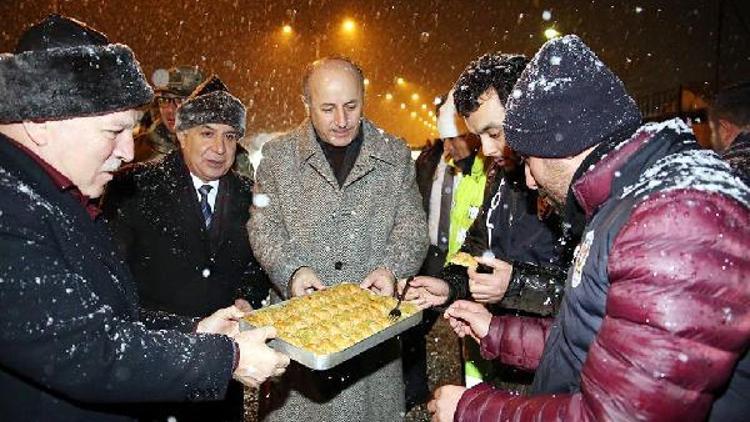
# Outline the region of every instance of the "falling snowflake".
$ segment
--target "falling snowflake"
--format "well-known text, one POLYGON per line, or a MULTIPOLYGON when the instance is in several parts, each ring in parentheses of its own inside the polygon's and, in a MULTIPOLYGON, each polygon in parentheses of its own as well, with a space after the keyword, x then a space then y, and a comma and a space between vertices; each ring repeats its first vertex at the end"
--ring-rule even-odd
POLYGON ((263 208, 267 207, 270 203, 270 199, 268 195, 264 194, 260 193, 262 194, 256 194, 253 198, 253 205, 259 208, 263 208))

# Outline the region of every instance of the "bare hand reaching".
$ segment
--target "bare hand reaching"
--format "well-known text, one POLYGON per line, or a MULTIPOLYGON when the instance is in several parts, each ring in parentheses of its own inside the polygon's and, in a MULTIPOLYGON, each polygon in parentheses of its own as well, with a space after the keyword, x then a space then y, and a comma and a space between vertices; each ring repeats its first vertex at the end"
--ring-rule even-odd
POLYGON ((463 300, 454 302, 445 312, 444 316, 448 319, 451 326, 460 338, 469 335, 478 342, 487 335, 492 318, 492 314, 481 304, 463 300))
POLYGON ((512 270, 512 265, 504 261, 495 258, 485 257, 478 257, 477 261, 492 268, 492 274, 478 273, 475 268, 470 267, 467 271, 469 278, 469 289, 475 301, 482 303, 498 303, 503 299, 510 281, 512 270))
POLYGON ((427 405, 427 410, 432 416, 432 422, 452 422, 459 402, 463 394, 467 389, 466 387, 454 385, 444 385, 435 390, 433 398, 427 405))
POLYGON ((239 320, 245 316, 246 312, 242 310, 235 305, 220 309, 211 315, 199 321, 196 330, 197 333, 202 333, 221 334, 233 337, 239 333, 239 320))
POLYGON ((395 278, 392 272, 384 268, 377 268, 368 275, 360 285, 363 288, 368 289, 381 296, 393 296, 395 289, 395 278))
POLYGON ((321 281, 313 269, 309 267, 300 267, 295 273, 290 282, 290 293, 292 297, 303 296, 312 292, 325 289, 326 287, 321 281))
POLYGON ((290 361, 288 356, 277 352, 273 350, 266 345, 266 341, 276 337, 276 330, 272 327, 261 327, 255 329, 241 332, 233 338, 240 349, 240 359, 234 374, 234 378, 245 385, 258 388, 266 379, 283 374, 290 361))
MULTIPOLYGON (((416 276, 410 283, 410 287, 404 299, 423 310, 429 308, 443 305, 447 302, 450 291, 447 282, 438 278, 426 276, 416 276)), ((405 279, 398 282, 398 291, 400 295, 405 286, 405 279)))

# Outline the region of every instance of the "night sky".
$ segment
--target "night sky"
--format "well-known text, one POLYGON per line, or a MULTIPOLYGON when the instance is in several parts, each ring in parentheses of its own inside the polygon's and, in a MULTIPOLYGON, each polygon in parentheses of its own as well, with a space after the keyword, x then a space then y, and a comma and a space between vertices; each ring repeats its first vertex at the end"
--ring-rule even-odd
MULTIPOLYGON (((128 44, 136 53, 149 79, 155 68, 197 63, 205 73, 217 73, 248 106, 248 134, 290 129, 304 118, 299 81, 303 67, 314 58, 331 54, 345 54, 361 64, 370 83, 367 89, 366 114, 382 127, 418 145, 437 134, 428 129, 434 97, 447 91, 467 62, 488 50, 533 55, 545 40, 544 30, 552 26, 562 33, 577 33, 621 78, 636 97, 685 85, 709 95, 715 89, 720 1, 675 0, 641 1, 537 1, 503 0, 452 1, 420 0, 384 1, 265 1, 215 0, 156 2, 152 1, 50 0, 18 1, 0 0, 0 52, 11 52, 23 28, 55 11, 83 20, 106 34, 114 41, 128 44), (354 29, 348 33, 341 26, 345 18, 353 19, 354 29), (283 34, 282 25, 291 25, 292 34, 283 34), (394 81, 399 76, 407 82, 400 87, 394 81)), ((743 0, 724 0, 718 86, 750 78, 750 2, 743 0)))

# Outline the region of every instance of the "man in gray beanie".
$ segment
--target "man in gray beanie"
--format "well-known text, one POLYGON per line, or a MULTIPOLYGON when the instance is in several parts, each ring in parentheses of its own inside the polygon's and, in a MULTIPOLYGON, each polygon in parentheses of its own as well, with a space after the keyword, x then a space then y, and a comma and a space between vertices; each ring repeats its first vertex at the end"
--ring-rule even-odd
MULTIPOLYGON (((231 169, 239 139, 244 136, 246 110, 241 101, 230 94, 221 81, 214 75, 201 85, 177 108, 175 126, 179 149, 170 153, 160 162, 144 163, 129 168, 118 174, 110 185, 103 201, 103 208, 107 221, 131 271, 135 277, 142 306, 153 311, 168 312, 187 317, 202 318, 240 298, 258 308, 268 293, 268 278, 255 260, 244 225, 248 219, 253 196, 251 182, 231 169)), ((224 401, 215 403, 151 406, 153 419, 162 419, 172 415, 181 421, 220 420, 242 420, 243 390, 239 384, 232 384, 224 401)))
POLYGON ((120 164, 133 158, 132 132, 138 107, 149 102, 153 95, 131 50, 126 45, 110 43, 104 35, 72 19, 53 15, 25 31, 14 54, 0 54, 0 198, 0 357, 0 420, 127 420, 134 416, 132 402, 222 399, 232 378, 256 386, 269 377, 282 373, 289 360, 266 347, 265 340, 276 335, 271 327, 240 333, 237 321, 244 313, 232 305, 200 320, 140 310, 132 276, 119 257, 90 199, 98 197, 120 164))
POLYGON ((469 335, 478 341, 484 356, 536 372, 530 396, 520 397, 485 384, 474 387, 445 386, 438 390, 430 407, 436 421, 565 420, 694 420, 741 421, 750 413, 748 347, 750 343, 750 261, 746 258, 750 243, 750 190, 714 152, 700 149, 690 129, 679 119, 639 126, 638 110, 621 82, 577 36, 568 36, 546 43, 522 73, 509 100, 504 129, 509 146, 526 157, 526 184, 541 191, 562 211, 574 200, 583 209, 587 222, 569 274, 561 308, 555 320, 510 316, 491 316, 481 305, 463 301, 456 302, 445 312, 459 335, 469 335))

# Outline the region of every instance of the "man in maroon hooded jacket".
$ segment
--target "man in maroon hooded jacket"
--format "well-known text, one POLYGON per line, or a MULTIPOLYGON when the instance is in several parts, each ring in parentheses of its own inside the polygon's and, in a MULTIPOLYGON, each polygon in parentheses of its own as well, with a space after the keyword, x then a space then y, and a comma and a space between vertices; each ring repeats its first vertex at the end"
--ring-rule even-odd
POLYGON ((586 212, 586 225, 566 285, 564 301, 556 320, 490 315, 481 305, 463 301, 456 302, 445 312, 459 335, 471 335, 480 342, 483 355, 536 372, 530 396, 516 396, 484 384, 468 389, 457 386, 441 386, 429 406, 434 421, 567 420, 693 420, 740 421, 750 417, 750 359, 747 352, 750 341, 750 207, 750 190, 714 152, 699 149, 690 129, 678 119, 641 126, 639 111, 619 80, 577 36, 568 36, 545 43, 521 76, 508 103, 504 129, 509 146, 527 158, 527 184, 547 197, 562 213, 575 200, 586 212))

